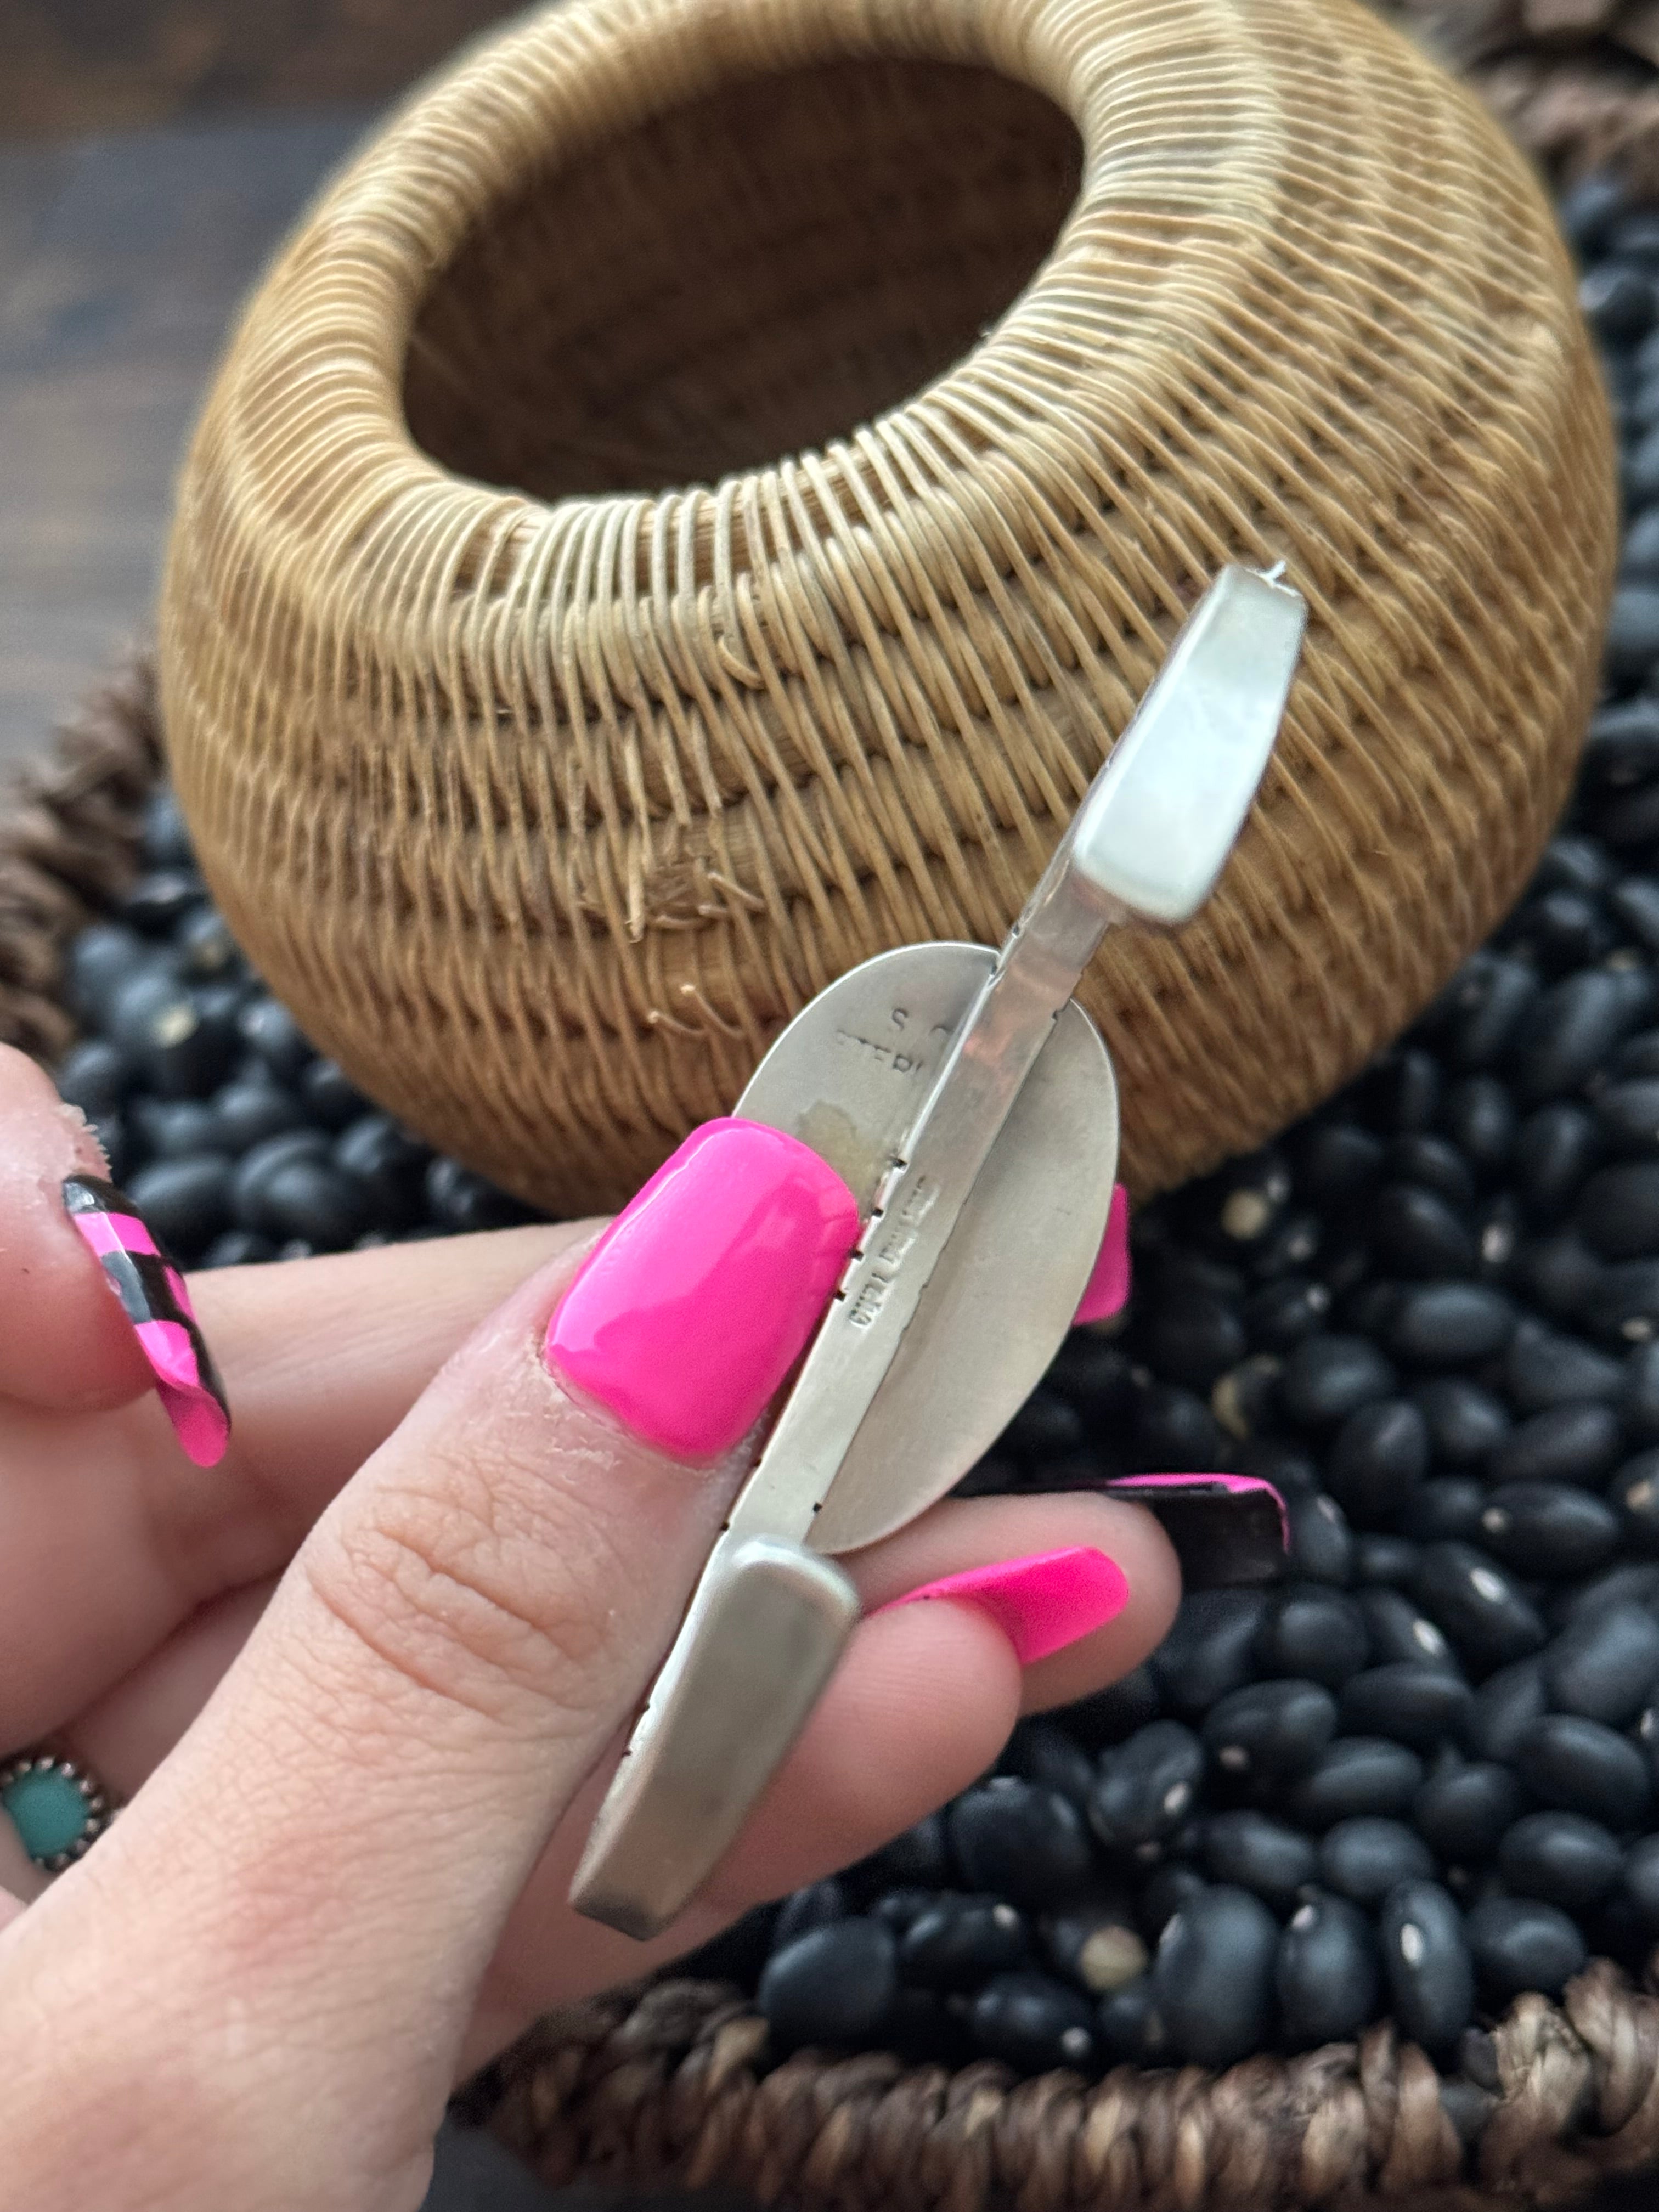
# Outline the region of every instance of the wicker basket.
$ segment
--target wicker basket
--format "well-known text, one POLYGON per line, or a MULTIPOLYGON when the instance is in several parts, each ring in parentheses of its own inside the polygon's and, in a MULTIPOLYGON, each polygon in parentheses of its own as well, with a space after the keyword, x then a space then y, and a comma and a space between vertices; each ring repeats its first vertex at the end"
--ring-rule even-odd
POLYGON ((619 1202, 695 1121, 725 1110, 779 1024, 835 974, 887 945, 937 935, 998 940, 1191 598, 1223 560, 1287 561, 1314 612, 1304 674, 1267 787, 1220 897, 1179 938, 1110 944, 1084 991, 1117 1056, 1131 1185, 1159 1188, 1277 1128, 1352 1073, 1424 1002, 1519 890, 1565 789, 1592 691, 1615 541, 1609 434, 1566 260, 1539 185, 1489 117, 1407 40, 1347 0, 582 0, 531 18, 416 100, 324 198, 252 303, 185 468, 164 593, 161 684, 176 776, 215 894, 273 985, 355 1079, 434 1141, 559 1212, 619 1202))
MULTIPOLYGON (((1095 2087, 1064 2073, 1019 2083, 988 2062, 952 2073, 875 2052, 836 2061, 807 2052, 769 2068, 766 2025, 730 1989, 681 1980, 613 1995, 549 2017, 468 2087, 462 2110, 498 2134, 548 2180, 726 2185, 806 2212, 1266 2212, 1387 2202, 1425 2212, 1562 2204, 1607 2175, 1659 2169, 1659 2005, 1600 1961, 1571 1986, 1561 2007, 1523 1997, 1494 2035, 1502 2090, 1474 2148, 1466 2149, 1441 2103, 1434 2066, 1383 2024, 1347 2045, 1286 2061, 1261 2057, 1215 2079, 1197 2069, 1144 2075, 1121 2068, 1095 2087)), ((51 1055, 74 1031, 55 992, 65 940, 131 877, 140 808, 161 758, 151 688, 143 669, 97 700, 0 810, 0 1039, 51 1055)))

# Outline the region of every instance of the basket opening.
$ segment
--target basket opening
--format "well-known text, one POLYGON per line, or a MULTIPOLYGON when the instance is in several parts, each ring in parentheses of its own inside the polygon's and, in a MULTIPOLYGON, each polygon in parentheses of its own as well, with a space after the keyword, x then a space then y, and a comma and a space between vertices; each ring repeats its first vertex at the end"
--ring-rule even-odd
POLYGON ((449 471, 546 498, 704 483, 829 441, 902 401, 961 358, 1021 292, 1052 247, 1079 185, 1082 147, 1073 124, 1043 95, 987 70, 950 64, 868 58, 732 84, 600 145, 481 222, 433 287, 413 331, 404 397, 412 435, 449 471))

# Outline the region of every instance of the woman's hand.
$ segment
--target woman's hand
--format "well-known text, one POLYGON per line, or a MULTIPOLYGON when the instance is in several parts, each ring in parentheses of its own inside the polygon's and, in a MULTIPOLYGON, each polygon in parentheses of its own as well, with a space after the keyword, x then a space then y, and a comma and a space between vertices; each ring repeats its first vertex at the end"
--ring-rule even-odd
POLYGON ((192 1467, 149 1389, 155 1373, 96 1255, 63 1206, 64 1179, 103 1173, 91 1139, 28 1062, 0 1055, 0 1753, 50 1739, 133 1802, 82 1859, 47 1887, 0 1821, 0 2169, 6 2200, 31 2209, 403 2212, 422 2197, 433 2136, 451 2086, 545 2008, 658 1966, 751 1905, 861 1856, 982 1771, 1020 1711, 1073 1699, 1135 1665, 1164 1633, 1177 1596, 1175 1562, 1157 1525, 1134 1508, 1086 1496, 949 1502, 848 1562, 868 1614, 793 1756, 702 1896, 665 1939, 642 1948, 569 1912, 568 1879, 632 1713, 666 1646, 745 1466, 743 1437, 808 1336, 843 1252, 834 1197, 787 1149, 704 1140, 702 1168, 653 1185, 592 1258, 592 1226, 514 1231, 197 1278, 190 1286, 236 1424, 220 1465, 192 1467), (1001 1601, 883 1606, 962 1570, 1073 1548, 1110 1557, 1128 1596, 1105 1623, 1023 1617, 1017 1576, 1001 1601), (1024 1668, 1017 1654, 1082 1629, 1024 1668))

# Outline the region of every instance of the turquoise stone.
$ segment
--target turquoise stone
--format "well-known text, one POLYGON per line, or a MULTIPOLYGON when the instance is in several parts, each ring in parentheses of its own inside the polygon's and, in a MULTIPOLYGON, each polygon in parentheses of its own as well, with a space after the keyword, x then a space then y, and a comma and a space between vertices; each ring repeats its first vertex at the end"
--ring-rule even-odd
POLYGON ((87 1802, 76 1784, 69 1777, 52 1770, 31 1771, 13 1780, 0 1794, 0 1808, 12 1819, 27 1851, 36 1861, 44 1862, 70 1850, 82 1835, 90 1820, 87 1802))

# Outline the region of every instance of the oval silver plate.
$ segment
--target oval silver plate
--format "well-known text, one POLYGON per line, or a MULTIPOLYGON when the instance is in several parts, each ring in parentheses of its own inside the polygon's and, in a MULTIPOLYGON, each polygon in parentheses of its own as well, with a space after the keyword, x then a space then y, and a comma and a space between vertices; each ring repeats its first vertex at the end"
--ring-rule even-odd
MULTIPOLYGON (((946 1493, 994 1441, 1043 1374, 1066 1334, 1100 1250, 1115 1174, 1119 1139, 1118 1097, 1110 1060, 1096 1026, 1074 1002, 1066 1006, 980 1173, 914 1318, 812 1526, 811 1547, 830 1554, 854 1550, 897 1529, 946 1493)), ((866 1217, 957 1031, 997 957, 983 945, 946 942, 899 948, 863 963, 821 993, 777 1038, 733 1109, 738 1115, 781 1128, 811 1146, 844 1177, 866 1217)))

